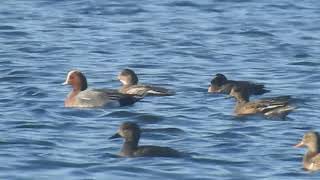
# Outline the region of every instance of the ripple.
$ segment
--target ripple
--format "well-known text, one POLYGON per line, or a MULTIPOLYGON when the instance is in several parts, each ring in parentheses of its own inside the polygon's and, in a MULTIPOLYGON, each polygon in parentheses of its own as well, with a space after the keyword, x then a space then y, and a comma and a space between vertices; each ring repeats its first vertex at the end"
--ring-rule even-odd
POLYGON ((53 129, 56 127, 47 125, 35 124, 26 124, 24 125, 20 125, 15 127, 15 128, 20 129, 53 129))
POLYGON ((44 109, 39 108, 33 109, 30 111, 37 115, 44 115, 48 114, 48 111, 44 109))
POLYGON ((106 115, 105 117, 121 117, 119 118, 124 117, 131 117, 138 116, 141 114, 139 113, 132 112, 126 111, 115 111, 113 112, 112 112, 106 115))
POLYGON ((24 97, 30 97, 39 98, 43 98, 48 96, 47 93, 43 92, 44 91, 36 87, 19 87, 16 89, 18 92, 19 96, 24 97))
POLYGON ((301 62, 297 62, 289 63, 289 65, 305 66, 311 66, 309 67, 319 66, 320 64, 320 63, 307 61, 299 61, 301 62))
POLYGON ((176 128, 150 128, 146 129, 142 129, 144 133, 145 132, 152 132, 161 133, 178 134, 185 133, 182 129, 176 128))
POLYGON ((148 114, 142 114, 144 115, 140 115, 137 117, 136 118, 139 122, 148 123, 157 123, 163 120, 163 118, 159 116, 148 114))
POLYGON ((17 29, 13 26, 5 25, 0 25, 0 30, 14 30, 17 29))
POLYGON ((31 73, 29 71, 19 70, 12 70, 7 74, 9 75, 13 75, 11 76, 16 75, 23 75, 31 73))
MULTIPOLYGON (((8 60, 2 60, 4 61, 0 61, 0 64, 8 65, 12 65, 14 63, 12 61, 8 60)), ((8 70, 12 70, 10 69, 5 69, 8 70)))
POLYGON ((81 14, 88 15, 92 14, 104 16, 102 15, 108 15, 112 16, 117 15, 137 15, 142 13, 146 13, 149 12, 145 9, 138 7, 134 7, 136 6, 132 4, 130 8, 128 7, 121 7, 121 6, 116 8, 108 9, 97 7, 87 7, 80 10, 79 11, 81 14))
POLYGON ((301 54, 297 54, 293 57, 300 58, 307 58, 312 56, 306 53, 299 53, 301 54))
POLYGON ((252 37, 270 37, 275 36, 271 33, 265 32, 264 31, 250 30, 251 31, 246 31, 238 33, 238 34, 243 35, 249 36, 252 37))
POLYGON ((29 35, 29 33, 21 31, 0 31, 0 36, 7 37, 28 37, 29 35))
POLYGON ((4 77, 0 77, 0 82, 4 82, 15 83, 25 83, 25 81, 30 77, 22 76, 6 76, 4 77))
MULTIPOLYGON (((291 149, 292 145, 298 142, 306 131, 320 129, 319 120, 320 97, 318 91, 320 87, 318 71, 319 63, 317 57, 320 53, 319 42, 318 10, 320 6, 318 1, 275 2, 269 1, 258 2, 251 0, 200 1, 182 0, 150 1, 79 1, 25 0, 21 2, 2 1, 0 8, 0 41, 1 45, 0 54, 0 120, 0 179, 27 179, 31 177, 43 179, 126 179, 130 177, 134 179, 219 179, 223 180, 238 179, 319 179, 319 173, 307 173, 300 168, 304 150, 291 149), (120 82, 115 79, 120 70, 127 67, 135 69, 142 83, 174 88, 178 94, 168 97, 146 97, 135 105, 122 108, 98 109, 76 109, 63 107, 63 98, 70 91, 59 85, 69 69, 79 69, 86 73, 88 81, 95 87, 113 89, 120 86, 120 82), (286 121, 270 121, 261 116, 233 117, 234 102, 223 95, 207 94, 207 86, 215 72, 221 72, 240 80, 251 80, 255 82, 264 82, 272 96, 289 94, 299 98, 295 103, 300 107, 291 113, 286 121), (110 141, 106 138, 113 134, 122 122, 131 120, 141 125, 142 133, 141 144, 168 146, 191 155, 183 158, 120 158, 116 155, 121 147, 121 139, 116 142, 110 141)), ((258 96, 253 98, 259 99, 266 96, 258 96)))
POLYGON ((63 117, 78 117, 85 118, 94 117, 92 116, 96 113, 95 112, 90 110, 90 109, 85 110, 77 109, 65 109, 65 111, 61 112, 59 112, 59 115, 63 117))
POLYGON ((49 160, 27 160, 29 161, 24 161, 26 165, 19 168, 26 169, 37 169, 37 170, 41 169, 45 169, 58 168, 59 169, 63 167, 68 168, 85 168, 98 165, 100 164, 96 163, 74 163, 65 161, 49 160))
POLYGON ((173 6, 180 7, 197 7, 195 8, 201 7, 200 5, 195 3, 191 1, 175 1, 171 3, 166 4, 168 5, 166 6, 173 7, 171 6, 175 7, 173 6))
POLYGON ((248 161, 237 161, 235 160, 229 161, 217 159, 200 158, 193 158, 194 161, 204 163, 211 164, 226 165, 239 166, 243 166, 248 164, 248 161))
POLYGON ((53 147, 57 146, 56 144, 50 141, 37 140, 27 139, 17 139, 17 140, 9 142, 10 141, 6 142, 6 144, 11 145, 23 145, 40 146, 48 148, 49 147, 53 147))

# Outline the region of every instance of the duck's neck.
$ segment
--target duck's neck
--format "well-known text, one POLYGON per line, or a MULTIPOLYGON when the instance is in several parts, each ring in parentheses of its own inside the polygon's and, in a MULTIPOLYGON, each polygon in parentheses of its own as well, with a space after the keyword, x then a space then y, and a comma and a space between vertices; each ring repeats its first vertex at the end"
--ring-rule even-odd
POLYGON ((73 85, 72 88, 72 90, 70 94, 69 93, 69 97, 74 97, 75 96, 80 92, 86 89, 82 89, 84 88, 80 85, 78 87, 77 85, 73 85))
POLYGON ((125 140, 125 141, 121 150, 121 153, 119 153, 123 156, 132 156, 135 150, 137 149, 138 145, 138 140, 125 140))
POLYGON ((80 93, 82 91, 79 89, 74 89, 70 92, 69 97, 73 97, 80 93))
POLYGON ((124 85, 120 88, 120 92, 126 94, 127 92, 131 87, 131 85, 127 85, 123 84, 124 85))
POLYGON ((122 83, 124 87, 128 87, 133 85, 137 85, 137 83, 130 81, 122 81, 122 83))
POLYGON ((87 89, 87 84, 85 83, 81 83, 79 84, 72 84, 72 92, 79 93, 81 91, 83 91, 87 89))
POLYGON ((241 96, 237 96, 239 97, 236 97, 237 104, 244 104, 249 102, 249 98, 247 97, 241 96))
POLYGON ((312 158, 316 156, 318 153, 319 155, 319 149, 316 145, 315 147, 308 147, 308 151, 304 156, 303 161, 306 168, 310 166, 312 162, 311 163, 312 158))
POLYGON ((72 88, 72 89, 64 103, 66 107, 72 107, 74 104, 76 100, 76 96, 82 91, 83 87, 79 86, 77 86, 73 85, 72 88))

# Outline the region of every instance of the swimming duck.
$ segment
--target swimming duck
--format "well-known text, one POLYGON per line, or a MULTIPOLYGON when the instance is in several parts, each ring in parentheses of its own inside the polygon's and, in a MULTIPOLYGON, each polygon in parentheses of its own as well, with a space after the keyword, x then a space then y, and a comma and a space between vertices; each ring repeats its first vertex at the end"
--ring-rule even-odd
POLYGON ((288 113, 294 109, 294 107, 290 106, 289 105, 290 96, 282 96, 269 98, 265 98, 258 100, 250 102, 249 99, 249 94, 247 90, 248 89, 242 89, 236 86, 231 89, 230 95, 236 98, 235 114, 238 116, 247 115, 259 114, 258 113, 262 114, 267 117, 273 118, 277 117, 278 118, 285 118, 288 113))
POLYGON ((299 143, 294 147, 301 147, 306 146, 308 149, 307 153, 304 156, 303 161, 303 165, 304 169, 312 171, 315 171, 320 170, 320 155, 319 138, 319 134, 316 132, 310 131, 312 132, 307 132, 303 137, 303 138, 300 143, 299 143))
POLYGON ((147 95, 162 96, 167 96, 174 95, 174 92, 165 88, 148 85, 146 85, 138 84, 138 78, 136 74, 133 70, 129 69, 123 69, 118 76, 118 81, 119 79, 123 86, 120 88, 119 92, 126 94, 135 94, 140 95, 145 92, 147 92, 147 95))
POLYGON ((73 107, 90 108, 94 107, 113 106, 120 106, 131 105, 142 98, 141 96, 136 96, 121 94, 115 90, 99 89, 87 89, 88 86, 86 78, 83 73, 77 70, 73 70, 69 72, 65 81, 63 84, 72 86, 72 90, 66 98, 64 103, 65 107, 73 107))
POLYGON ((149 146, 138 146, 139 141, 141 132, 140 128, 136 123, 132 122, 124 122, 119 128, 117 133, 108 139, 111 139, 120 138, 120 137, 124 138, 124 143, 122 147, 121 151, 119 155, 123 157, 137 157, 141 156, 156 157, 178 157, 181 155, 180 152, 168 147, 153 146, 147 145, 149 146))
POLYGON ((214 76, 216 77, 212 79, 211 84, 208 89, 208 92, 215 93, 231 94, 230 93, 232 88, 235 86, 239 87, 243 89, 247 89, 249 95, 260 95, 271 91, 265 89, 264 85, 260 84, 253 83, 248 81, 240 81, 228 80, 225 75, 219 73, 214 76))

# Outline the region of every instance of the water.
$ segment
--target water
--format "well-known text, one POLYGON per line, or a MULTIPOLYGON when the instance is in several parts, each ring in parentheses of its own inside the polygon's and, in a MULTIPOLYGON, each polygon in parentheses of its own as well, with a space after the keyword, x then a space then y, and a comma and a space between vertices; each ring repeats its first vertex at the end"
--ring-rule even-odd
POLYGON ((151 179, 319 179, 319 173, 307 173, 301 169, 301 162, 305 149, 292 148, 307 130, 319 130, 319 110, 320 28, 319 23, 320 1, 252 1, 248 0, 208 1, 182 1, 166 0, 162 1, 138 0, 111 1, 97 0, 85 1, 21 0, 17 1, 1 1, 0 6, 0 143, 0 179, 151 179), (70 88, 61 85, 68 71, 75 68, 86 73, 90 87, 117 88, 121 84, 115 79, 118 72, 124 68, 131 68, 135 70, 144 84, 156 84, 176 90, 177 95, 169 97, 148 97, 132 106, 120 108, 84 110, 63 108, 63 101, 70 88), (291 95, 297 99, 298 109, 289 115, 286 121, 267 120, 261 117, 248 117, 239 119, 232 116, 234 100, 221 95, 214 95, 206 93, 212 74, 223 73, 234 79, 248 80, 264 83, 272 92, 264 96, 291 95), (168 146, 187 153, 192 157, 182 158, 116 158, 123 141, 108 139, 123 121, 136 121, 143 129, 141 144, 168 146))

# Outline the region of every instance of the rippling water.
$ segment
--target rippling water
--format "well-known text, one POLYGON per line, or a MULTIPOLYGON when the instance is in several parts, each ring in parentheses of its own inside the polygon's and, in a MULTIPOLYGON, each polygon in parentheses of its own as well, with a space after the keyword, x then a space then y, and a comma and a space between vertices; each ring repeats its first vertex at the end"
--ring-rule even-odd
POLYGON ((319 130, 320 46, 320 2, 315 0, 306 1, 242 0, 161 1, 141 0, 108 1, 100 0, 83 1, 21 0, 17 1, 1 1, 0 6, 0 145, 0 179, 148 179, 152 178, 165 179, 319 179, 319 173, 307 173, 301 169, 302 156, 305 150, 292 148, 309 129, 319 130), (63 101, 70 88, 61 86, 68 70, 76 68, 86 73, 90 87, 117 88, 121 84, 115 80, 119 71, 128 67, 134 69, 139 75, 141 82, 148 84, 158 84, 176 90, 177 95, 169 97, 148 97, 132 106, 120 108, 84 110, 63 108, 63 101), (299 108, 288 116, 286 121, 273 121, 258 117, 236 118, 232 116, 234 100, 221 95, 206 94, 207 86, 215 73, 223 73, 232 78, 262 82, 272 91, 265 96, 285 95, 289 94, 295 97, 299 108), (143 129, 141 144, 169 146, 189 154, 187 158, 116 158, 122 142, 108 140, 121 123, 128 120, 137 122, 143 129))

